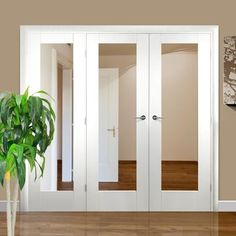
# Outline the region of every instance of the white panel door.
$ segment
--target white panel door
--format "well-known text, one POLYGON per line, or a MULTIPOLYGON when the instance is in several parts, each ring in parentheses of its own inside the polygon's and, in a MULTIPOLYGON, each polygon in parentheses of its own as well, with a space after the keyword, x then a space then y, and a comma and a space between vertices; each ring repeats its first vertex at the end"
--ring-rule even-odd
MULTIPOLYGON (((148 211, 148 35, 144 34, 88 34, 87 37, 87 211, 148 211), (100 148, 105 148, 100 146, 99 135, 101 129, 99 119, 101 110, 98 106, 105 106, 106 103, 103 104, 99 102, 100 93, 99 88, 100 81, 99 74, 99 68, 114 67, 115 62, 115 67, 119 67, 119 76, 120 84, 135 82, 136 86, 130 85, 130 89, 134 87, 133 95, 128 91, 129 86, 119 87, 119 101, 122 101, 123 107, 119 109, 120 124, 123 128, 124 132, 132 128, 135 136, 135 143, 130 144, 130 148, 135 145, 134 155, 126 145, 119 147, 119 153, 130 153, 130 161, 136 161, 136 190, 115 190, 101 190, 99 182, 99 161, 102 157, 100 155, 100 148), (130 68, 134 68, 135 75, 132 81, 129 77, 122 80, 124 74, 128 72, 130 68), (129 110, 127 104, 135 104, 132 107, 136 112, 129 110), (123 65, 126 61, 131 62, 127 65, 123 65), (120 61, 120 57, 127 58, 120 61), (146 119, 139 119, 143 115, 146 119), (126 97, 126 101, 121 100, 126 97), (134 55, 136 59, 133 61, 134 55)), ((130 139, 125 136, 125 141, 129 142, 134 136, 130 139)), ((119 146, 124 141, 119 137, 119 146)), ((122 134, 119 126, 119 136, 123 135, 122 134)), ((119 157, 121 160, 125 155, 119 157)), ((127 135, 131 135, 128 131, 127 135)))
POLYGON ((115 68, 109 69, 99 69, 99 77, 100 81, 99 86, 99 105, 99 123, 100 128, 99 137, 99 147, 100 145, 99 153, 100 157, 99 162, 99 181, 106 182, 106 181, 117 182, 118 180, 118 141, 119 135, 118 131, 119 109, 119 69, 115 68))
MULTIPOLYGON (((34 79, 34 83, 29 84, 25 83, 25 89, 29 86, 31 93, 44 89, 50 88, 49 94, 56 99, 52 102, 55 108, 55 112, 58 104, 57 97, 56 64, 60 62, 56 57, 55 49, 60 50, 60 44, 63 50, 73 45, 73 89, 73 112, 67 117, 71 120, 73 115, 73 128, 73 137, 69 137, 72 149, 73 161, 73 184, 73 188, 68 191, 64 190, 58 190, 57 185, 57 179, 58 175, 57 168, 57 160, 58 156, 57 149, 57 145, 53 142, 49 150, 54 150, 54 156, 47 152, 46 155, 45 171, 44 176, 36 181, 34 181, 34 173, 30 173, 29 169, 26 170, 28 175, 22 195, 24 200, 21 204, 21 210, 26 211, 82 211, 86 210, 86 194, 85 190, 86 170, 86 126, 85 122, 86 112, 86 79, 85 75, 86 65, 85 61, 86 39, 86 34, 81 33, 34 33, 27 39, 30 43, 27 48, 26 65, 31 65, 26 68, 27 81, 34 79), (43 45, 53 49, 42 54, 42 44, 43 45), (46 69, 44 74, 40 69, 46 69), (45 57, 41 58, 43 54, 45 57)), ((63 54, 63 51, 59 53, 63 54)), ((66 114, 65 112, 64 119, 66 114)))
MULTIPOLYGON (((210 34, 151 34, 150 37, 150 211, 209 211, 211 204, 210 181, 211 139, 211 91, 210 70, 211 66, 210 61, 210 34), (167 181, 162 172, 165 166, 172 164, 175 165, 192 165, 197 173, 197 179, 195 179, 195 187, 186 187, 186 189, 178 189, 180 186, 176 182, 175 175, 167 181), (168 181, 171 187, 165 186, 168 181), (190 139, 196 138, 190 144, 190 139), (191 74, 186 74, 191 70, 191 74)), ((181 183, 188 182, 190 178, 187 172, 185 176, 183 168, 179 174, 182 176, 181 183)))

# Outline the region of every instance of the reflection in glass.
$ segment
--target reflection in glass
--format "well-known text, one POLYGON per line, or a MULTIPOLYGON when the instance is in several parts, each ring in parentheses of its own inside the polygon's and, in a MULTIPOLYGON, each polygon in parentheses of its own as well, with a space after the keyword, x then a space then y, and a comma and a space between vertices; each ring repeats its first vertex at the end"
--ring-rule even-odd
POLYGON ((162 44, 162 115, 164 118, 162 121, 162 173, 162 190, 198 190, 198 94, 198 49, 197 44, 162 44))
POLYGON ((134 119, 136 115, 136 44, 100 44, 99 47, 99 190, 136 190, 136 120, 134 119))
POLYGON ((73 90, 72 80, 73 60, 73 45, 69 44, 41 44, 41 49, 40 53, 41 59, 41 88, 50 94, 54 98, 51 102, 56 114, 55 133, 54 139, 51 145, 48 149, 45 155, 46 159, 44 176, 41 181, 40 185, 41 191, 73 191, 73 177, 72 138, 72 126, 73 108, 72 110, 73 96, 72 94, 73 90))

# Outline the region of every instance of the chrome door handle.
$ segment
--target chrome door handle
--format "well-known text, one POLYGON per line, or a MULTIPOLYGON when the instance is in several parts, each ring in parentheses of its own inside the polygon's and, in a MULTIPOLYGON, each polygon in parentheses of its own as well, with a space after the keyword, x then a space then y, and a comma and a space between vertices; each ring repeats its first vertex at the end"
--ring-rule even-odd
POLYGON ((136 117, 136 119, 143 120, 147 119, 146 118, 146 117, 147 116, 143 115, 139 117, 136 117))
POLYGON ((152 118, 154 120, 160 120, 165 118, 163 117, 159 117, 155 115, 153 115, 152 118))
POLYGON ((113 137, 115 137, 116 136, 115 127, 114 125, 112 129, 107 129, 107 131, 109 131, 113 132, 113 137))

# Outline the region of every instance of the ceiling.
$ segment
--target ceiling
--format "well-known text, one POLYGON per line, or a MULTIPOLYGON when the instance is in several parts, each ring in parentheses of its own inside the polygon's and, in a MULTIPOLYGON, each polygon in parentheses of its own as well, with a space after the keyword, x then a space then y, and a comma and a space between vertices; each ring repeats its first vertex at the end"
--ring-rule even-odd
POLYGON ((100 44, 99 47, 99 55, 102 56, 109 56, 126 55, 135 55, 136 53, 136 44, 100 44))
POLYGON ((198 47, 198 45, 196 44, 184 44, 178 43, 180 44, 162 44, 162 54, 173 53, 173 52, 186 51, 197 51, 198 47))

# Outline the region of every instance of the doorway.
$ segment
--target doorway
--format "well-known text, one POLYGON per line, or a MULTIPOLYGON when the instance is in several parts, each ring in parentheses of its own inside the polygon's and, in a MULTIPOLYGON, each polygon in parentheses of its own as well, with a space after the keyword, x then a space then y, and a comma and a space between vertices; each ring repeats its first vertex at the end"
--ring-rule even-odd
MULTIPOLYGON (((212 34, 207 31, 183 32, 183 30, 169 33, 168 26, 166 32, 154 31, 125 33, 124 31, 110 32, 73 32, 57 34, 48 32, 43 32, 36 34, 27 34, 32 43, 30 48, 31 52, 24 61, 25 65, 33 58, 39 58, 33 62, 35 67, 39 72, 40 65, 41 45, 46 43, 65 44, 73 49, 73 66, 66 71, 71 81, 68 85, 72 91, 64 95, 71 100, 71 109, 67 105, 62 113, 63 120, 69 119, 72 123, 66 122, 67 128, 61 132, 71 131, 64 138, 65 146, 70 155, 64 155, 65 159, 64 163, 70 171, 61 189, 42 189, 45 178, 34 184, 29 174, 27 189, 23 194, 22 209, 30 211, 209 211, 213 209, 213 152, 214 146, 212 117, 214 109, 212 86, 214 85, 212 72, 214 63, 211 54, 213 46, 212 34)), ((31 90, 42 88, 41 78, 38 74, 38 81, 31 90)), ((27 84, 30 78, 26 76, 22 88, 27 84)), ((58 177, 59 170, 55 175, 58 177)))

